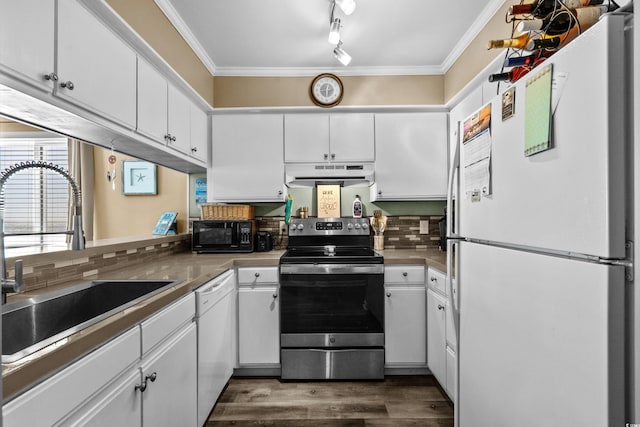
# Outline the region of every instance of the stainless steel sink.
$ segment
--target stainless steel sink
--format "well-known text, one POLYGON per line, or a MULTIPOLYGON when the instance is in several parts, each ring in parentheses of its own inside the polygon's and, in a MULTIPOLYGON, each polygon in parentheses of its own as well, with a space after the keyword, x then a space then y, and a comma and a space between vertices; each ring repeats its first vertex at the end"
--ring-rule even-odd
POLYGON ((140 302, 144 299, 161 292, 179 282, 175 280, 102 280, 87 282, 58 291, 54 291, 31 298, 2 306, 2 363, 11 363, 54 343, 76 332, 140 302))

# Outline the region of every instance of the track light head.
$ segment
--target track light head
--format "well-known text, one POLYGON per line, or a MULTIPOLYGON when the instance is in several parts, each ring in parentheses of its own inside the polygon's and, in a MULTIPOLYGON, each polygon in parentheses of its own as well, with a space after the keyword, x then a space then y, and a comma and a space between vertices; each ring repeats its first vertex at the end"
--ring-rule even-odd
POLYGON ((333 52, 336 59, 342 63, 342 65, 347 66, 350 62, 352 58, 351 57, 348 53, 341 48, 342 42, 339 42, 339 43, 335 48, 333 52))
POLYGON ((328 42, 331 44, 336 45, 340 42, 340 34, 341 20, 338 18, 334 18, 330 26, 330 30, 328 38, 328 42))
POLYGON ((345 15, 351 15, 355 9, 356 5, 355 0, 335 0, 336 3, 341 9, 345 15))

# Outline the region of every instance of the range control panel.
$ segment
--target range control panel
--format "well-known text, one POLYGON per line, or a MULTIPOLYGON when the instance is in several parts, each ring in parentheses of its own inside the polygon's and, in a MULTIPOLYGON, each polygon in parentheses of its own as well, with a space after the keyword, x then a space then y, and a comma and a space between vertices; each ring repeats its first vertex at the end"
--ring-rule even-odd
POLYGON ((342 236, 346 235, 363 236, 368 236, 370 232, 369 220, 365 218, 292 218, 289 225, 289 236, 317 236, 321 235, 342 236))

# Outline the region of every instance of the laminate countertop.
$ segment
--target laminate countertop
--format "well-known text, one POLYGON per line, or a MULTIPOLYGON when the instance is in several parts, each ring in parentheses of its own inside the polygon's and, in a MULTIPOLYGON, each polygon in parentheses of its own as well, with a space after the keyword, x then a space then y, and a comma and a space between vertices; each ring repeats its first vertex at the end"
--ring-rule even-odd
MULTIPOLYGON (((12 363, 2 364, 3 397, 5 402, 14 397, 115 337, 174 301, 213 279, 232 267, 253 266, 277 266, 284 250, 275 250, 268 252, 241 254, 194 254, 187 252, 168 256, 152 261, 93 276, 83 281, 106 279, 153 280, 180 280, 180 282, 166 290, 74 334, 31 355, 12 363)), ((446 253, 437 250, 390 249, 381 252, 387 265, 425 265, 441 271, 446 271, 446 253)), ((18 298, 25 298, 76 284, 78 280, 67 284, 21 294, 18 298)))

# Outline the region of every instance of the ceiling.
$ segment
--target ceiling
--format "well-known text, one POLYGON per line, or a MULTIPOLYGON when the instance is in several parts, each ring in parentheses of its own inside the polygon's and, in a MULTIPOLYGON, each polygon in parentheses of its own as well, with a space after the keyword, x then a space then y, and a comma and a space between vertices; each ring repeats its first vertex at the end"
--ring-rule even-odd
POLYGON ((358 0, 354 13, 346 17, 337 6, 334 14, 341 19, 343 27, 341 31, 342 46, 353 58, 349 66, 343 67, 333 56, 333 45, 328 43, 330 1, 325 0, 155 0, 159 6, 193 49, 213 75, 261 76, 281 76, 312 75, 324 72, 339 72, 344 75, 439 74, 445 73, 469 43, 505 1, 502 0, 358 0))

